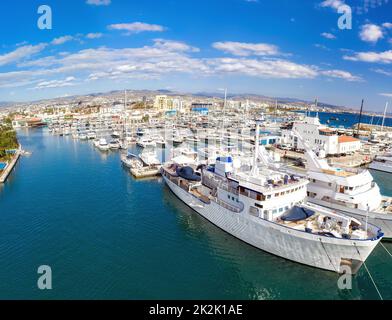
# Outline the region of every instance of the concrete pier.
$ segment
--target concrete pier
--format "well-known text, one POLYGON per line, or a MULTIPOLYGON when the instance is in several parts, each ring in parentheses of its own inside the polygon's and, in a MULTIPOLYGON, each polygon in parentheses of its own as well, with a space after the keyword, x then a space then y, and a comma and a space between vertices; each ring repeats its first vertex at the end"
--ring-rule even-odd
POLYGON ((21 148, 19 148, 16 152, 13 158, 2 173, 0 175, 0 183, 5 183, 5 182, 15 166, 21 155, 21 148))

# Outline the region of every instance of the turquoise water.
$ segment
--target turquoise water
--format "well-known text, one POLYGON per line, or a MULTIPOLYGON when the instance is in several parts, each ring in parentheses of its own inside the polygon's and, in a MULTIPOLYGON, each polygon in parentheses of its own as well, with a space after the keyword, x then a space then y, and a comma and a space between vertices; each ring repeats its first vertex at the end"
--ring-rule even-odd
MULTIPOLYGON (((353 291, 338 291, 337 284, 338 275, 293 263, 270 255, 247 245, 228 235, 199 216, 174 197, 160 180, 135 181, 125 169, 121 167, 118 153, 101 154, 90 143, 75 141, 71 138, 50 136, 45 130, 19 132, 20 140, 26 150, 33 152, 32 156, 22 158, 9 180, 0 190, 0 299, 233 299, 378 299, 377 293, 363 267, 353 281, 353 291), (37 289, 37 268, 41 265, 51 265, 53 273, 53 290, 44 292, 37 289)), ((384 298, 392 299, 392 260, 382 247, 378 247, 366 263, 384 298)), ((383 190, 392 196, 392 186, 383 190)), ((392 244, 386 244, 387 248, 392 252, 392 244)), ((382 175, 385 183, 391 182, 382 175)))
MULTIPOLYGON (((318 114, 321 124, 327 124, 332 127, 340 127, 351 128, 359 122, 359 114, 342 113, 338 113, 318 112, 320 113, 313 112, 309 112, 310 116, 314 117, 318 114)), ((374 117, 366 115, 362 115, 361 123, 377 125, 382 126, 382 116, 376 116, 374 117)), ((384 126, 392 127, 392 117, 386 117, 384 121, 384 126)), ((304 111, 300 113, 305 113, 304 111)))

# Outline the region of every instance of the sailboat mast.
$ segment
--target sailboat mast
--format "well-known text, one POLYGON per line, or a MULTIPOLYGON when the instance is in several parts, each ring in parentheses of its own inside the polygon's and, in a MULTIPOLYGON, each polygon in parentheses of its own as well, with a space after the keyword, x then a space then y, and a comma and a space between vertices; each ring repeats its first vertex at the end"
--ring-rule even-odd
POLYGON ((385 122, 385 119, 388 107, 388 102, 386 102, 386 105, 384 111, 382 122, 382 126, 381 130, 383 131, 385 122))
POLYGON ((225 116, 227 101, 227 88, 225 88, 224 98, 223 115, 222 121, 221 136, 222 141, 221 143, 223 144, 224 133, 225 125, 225 116))
POLYGON ((360 128, 362 119, 362 115, 364 103, 364 99, 362 99, 361 107, 360 112, 358 125, 357 130, 357 139, 359 136, 360 132, 360 128))
POLYGON ((126 111, 127 107, 127 92, 125 89, 124 94, 124 116, 123 131, 123 135, 126 135, 126 120, 127 116, 125 115, 127 115, 126 111))

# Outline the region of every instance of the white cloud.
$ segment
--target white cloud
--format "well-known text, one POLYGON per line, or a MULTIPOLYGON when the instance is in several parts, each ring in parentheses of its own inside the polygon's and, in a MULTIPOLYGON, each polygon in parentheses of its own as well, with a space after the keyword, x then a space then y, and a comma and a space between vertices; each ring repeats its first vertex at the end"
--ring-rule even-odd
POLYGON ((112 30, 116 30, 125 31, 129 34, 134 34, 142 32, 162 32, 166 29, 163 26, 154 24, 150 24, 139 22, 133 22, 135 23, 131 23, 113 24, 108 26, 108 29, 112 30))
POLYGON ((183 42, 163 39, 154 39, 154 46, 161 49, 165 49, 173 51, 186 52, 186 51, 191 52, 199 52, 200 50, 199 48, 193 47, 183 42))
POLYGON ((47 45, 43 43, 33 46, 35 45, 28 45, 20 47, 15 50, 11 52, 6 54, 0 55, 0 66, 1 66, 17 62, 30 57, 35 54, 41 52, 47 45))
POLYGON ((26 86, 31 84, 37 81, 37 80, 32 78, 35 76, 34 72, 28 71, 14 71, 12 72, 0 73, 0 88, 14 88, 26 86))
POLYGON ((388 22, 384 23, 383 22, 382 26, 387 29, 392 29, 392 23, 388 22))
POLYGON ((314 44, 314 47, 324 50, 328 51, 332 50, 324 45, 320 44, 316 43, 318 44, 314 44))
POLYGON ((361 27, 360 36, 360 38, 362 41, 374 43, 383 38, 383 32, 382 28, 377 25, 373 24, 366 24, 361 27))
POLYGON ((391 76, 392 78, 392 71, 388 71, 383 69, 372 69, 370 70, 379 74, 380 74, 387 76, 391 76))
POLYGON ((320 3, 321 8, 322 7, 329 7, 337 10, 340 6, 344 5, 346 3, 342 0, 326 0, 320 3))
POLYGON ((392 63, 392 50, 388 50, 390 51, 378 52, 358 52, 351 56, 344 56, 343 59, 353 61, 357 61, 373 63, 382 63, 387 64, 392 63))
POLYGON ((60 45, 73 40, 74 38, 73 36, 67 35, 68 36, 64 36, 56 38, 50 43, 53 45, 60 45))
POLYGON ((346 71, 340 70, 328 70, 324 71, 320 71, 322 72, 320 73, 328 77, 337 78, 349 81, 350 82, 356 82, 363 81, 363 79, 357 76, 352 75, 351 73, 346 71))
POLYGON ((87 39, 97 39, 102 37, 104 35, 101 33, 88 33, 86 36, 87 39))
POLYGON ((27 41, 23 41, 18 43, 14 46, 18 47, 23 46, 28 44, 28 42, 27 41))
POLYGON ((392 93, 381 93, 378 95, 390 98, 392 98, 392 93))
POLYGON ((31 86, 33 88, 42 89, 63 87, 77 84, 73 76, 79 79, 78 84, 86 81, 109 80, 125 81, 131 79, 159 79, 164 75, 185 74, 194 77, 206 77, 233 74, 252 77, 282 79, 311 79, 321 76, 340 78, 349 81, 354 81, 360 79, 348 73, 333 71, 322 71, 316 66, 297 63, 286 59, 279 59, 267 56, 255 57, 240 56, 236 57, 205 58, 192 56, 198 49, 184 42, 162 39, 155 39, 152 45, 140 47, 119 49, 104 47, 86 49, 73 53, 60 53, 28 61, 20 61, 17 67, 27 69, 23 71, 0 73, 0 88, 31 86))
POLYGON ((228 53, 238 56, 261 56, 278 55, 279 53, 278 47, 274 45, 262 43, 252 43, 230 42, 216 42, 211 45, 215 48, 222 51, 228 53))
POLYGON ((90 5, 103 6, 107 6, 111 4, 111 0, 87 0, 86 3, 90 5))
POLYGON ((335 39, 336 39, 336 36, 331 33, 330 33, 325 32, 321 33, 321 36, 327 39, 332 39, 330 40, 335 39))
POLYGON ((57 80, 45 81, 38 83, 34 89, 38 89, 57 88, 66 87, 75 85, 74 80, 76 80, 75 77, 71 76, 61 80, 57 80))
POLYGON ((212 59, 207 62, 213 68, 214 72, 227 73, 233 73, 266 78, 281 78, 285 79, 304 78, 314 78, 317 76, 317 72, 316 68, 311 66, 298 64, 285 60, 263 60, 240 58, 219 58, 215 59, 212 59))

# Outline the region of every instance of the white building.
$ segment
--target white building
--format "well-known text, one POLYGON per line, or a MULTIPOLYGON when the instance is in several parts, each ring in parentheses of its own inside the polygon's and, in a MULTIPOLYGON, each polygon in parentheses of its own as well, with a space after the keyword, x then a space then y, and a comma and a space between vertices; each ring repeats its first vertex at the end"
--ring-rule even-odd
POLYGON ((361 141, 352 137, 348 136, 339 136, 338 141, 338 152, 339 154, 343 154, 352 153, 357 151, 360 150, 361 146, 361 141))
POLYGON ((184 106, 183 101, 177 98, 169 97, 165 95, 160 95, 155 97, 154 108, 155 109, 159 111, 171 111, 175 110, 179 112, 183 112, 184 108, 184 106))
MULTIPOLYGON (((324 150, 327 155, 332 155, 355 152, 361 148, 361 144, 360 140, 346 136, 339 136, 336 131, 332 130, 326 126, 322 125, 317 117, 307 117, 301 122, 295 122, 292 129, 299 133, 302 138, 307 142, 312 149, 317 150, 324 150)), ((303 150, 304 148, 301 142, 293 135, 289 129, 282 130, 282 143, 290 144, 293 148, 303 150)))
POLYGON ((125 108, 123 104, 114 104, 112 105, 108 105, 100 107, 100 112, 98 112, 102 115, 117 115, 121 113, 125 110, 125 108))

